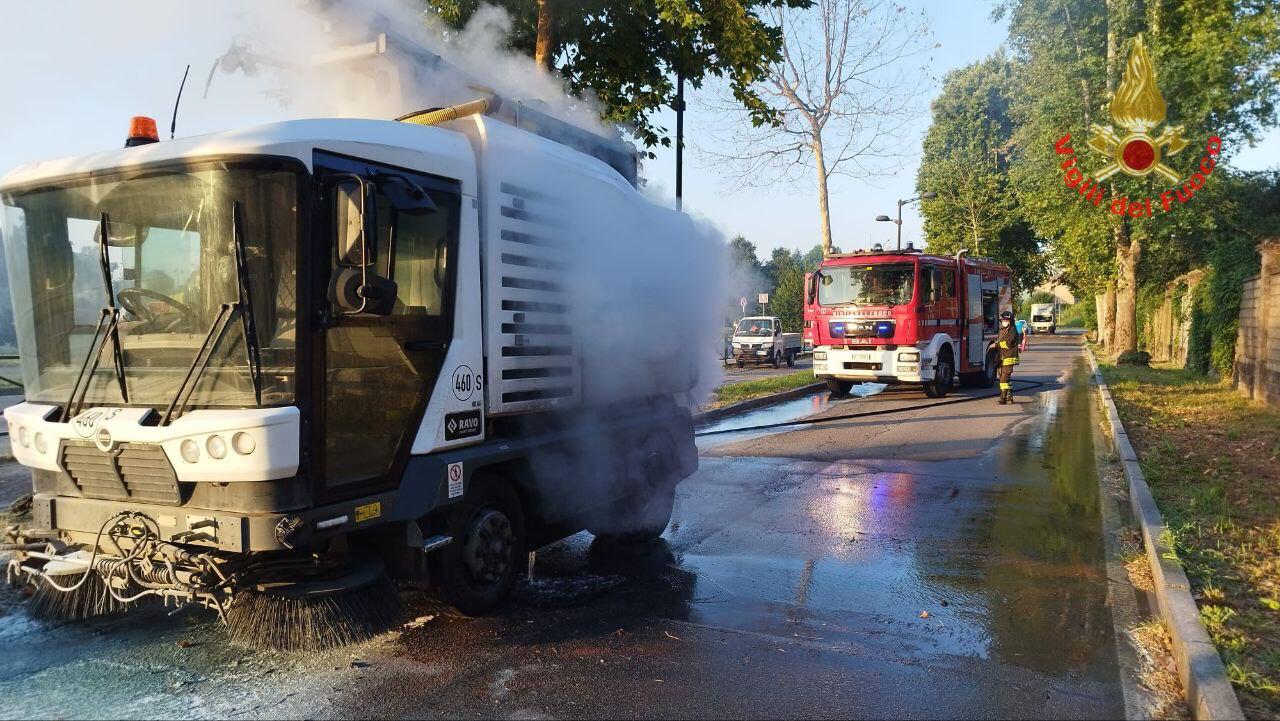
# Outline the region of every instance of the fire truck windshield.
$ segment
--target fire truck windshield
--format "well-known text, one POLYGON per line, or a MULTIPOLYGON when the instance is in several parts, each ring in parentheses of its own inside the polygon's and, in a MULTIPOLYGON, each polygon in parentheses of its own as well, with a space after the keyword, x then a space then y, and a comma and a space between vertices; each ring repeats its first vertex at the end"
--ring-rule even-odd
POLYGON ((843 305, 898 305, 910 302, 913 292, 914 264, 874 264, 872 265, 838 266, 823 267, 820 271, 818 298, 819 303, 826 306, 843 305))
MULTIPOLYGON (((164 407, 173 399, 224 304, 240 301, 232 217, 238 204, 261 366, 263 404, 291 402, 295 369, 296 271, 299 171, 274 161, 253 164, 212 162, 61 181, 2 193, 3 233, 27 400, 59 404, 68 403, 78 380, 84 395, 83 407, 121 404, 164 407), (118 322, 104 341, 96 338, 101 320, 107 328, 107 306, 118 308, 118 322)), ((229 326, 211 353, 207 368, 196 379, 189 406, 253 406, 257 400, 242 325, 229 326)))

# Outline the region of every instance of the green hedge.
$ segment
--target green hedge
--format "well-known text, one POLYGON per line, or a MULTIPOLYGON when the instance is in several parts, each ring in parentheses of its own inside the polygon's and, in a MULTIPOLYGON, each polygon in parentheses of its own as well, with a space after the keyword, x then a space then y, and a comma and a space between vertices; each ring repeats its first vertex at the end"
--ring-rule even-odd
POLYGON ((1213 372, 1225 378, 1233 373, 1240 304, 1243 282, 1260 271, 1260 257, 1252 239, 1236 238, 1221 242, 1210 251, 1207 275, 1194 290, 1188 348, 1187 369, 1206 374, 1213 372))

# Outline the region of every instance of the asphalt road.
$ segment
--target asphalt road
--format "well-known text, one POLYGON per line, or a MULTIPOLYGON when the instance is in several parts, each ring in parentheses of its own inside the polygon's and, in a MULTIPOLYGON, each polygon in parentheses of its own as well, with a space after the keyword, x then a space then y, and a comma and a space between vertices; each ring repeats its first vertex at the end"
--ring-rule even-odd
POLYGON ((1046 383, 1008 407, 989 399, 929 408, 919 390, 890 390, 872 397, 844 400, 817 396, 726 422, 747 425, 816 411, 821 417, 884 408, 914 408, 897 414, 770 431, 704 437, 701 469, 681 486, 674 518, 663 540, 632 553, 606 549, 583 533, 539 552, 533 577, 499 613, 466 619, 421 596, 409 596, 414 623, 366 645, 322 654, 247 653, 227 646, 222 630, 203 613, 137 615, 85 625, 41 626, 28 620, 10 599, 0 620, 0 716, 496 717, 519 718, 576 717, 758 718, 801 717, 1121 717, 1124 711, 1113 624, 1108 610, 1089 396, 1079 373, 1080 353, 1075 339, 1036 337, 1016 376, 1046 383))

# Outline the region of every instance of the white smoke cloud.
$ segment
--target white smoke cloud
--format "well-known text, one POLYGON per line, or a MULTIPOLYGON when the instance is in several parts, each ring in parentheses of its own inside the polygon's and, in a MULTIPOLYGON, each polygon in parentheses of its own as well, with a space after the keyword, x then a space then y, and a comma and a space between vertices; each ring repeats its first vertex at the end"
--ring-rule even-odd
MULTIPOLYGON (((177 3, 143 0, 106 4, 53 1, 9 7, 0 34, 0 63, 25 70, 7 78, 6 125, 11 138, 31 141, 0 149, 0 171, 20 160, 36 160, 120 146, 129 115, 155 116, 165 135, 183 66, 192 66, 176 124, 179 137, 302 117, 390 118, 419 109, 468 101, 491 91, 510 99, 538 99, 547 113, 608 136, 592 101, 567 96, 561 80, 506 46, 512 20, 499 8, 484 7, 462 31, 447 28, 416 0, 275 1, 241 0, 213 3, 177 3), (446 65, 429 65, 397 50, 396 35, 445 59, 446 65), (382 31, 392 37, 387 54, 359 56, 358 48, 374 41, 382 31)), ((579 333, 603 356, 613 356, 614 375, 632 386, 663 373, 655 358, 679 357, 698 367, 700 395, 719 383, 718 352, 725 294, 723 236, 707 224, 661 213, 626 226, 589 203, 578 203, 568 215, 579 231, 597 239, 580 253, 576 307, 596 310, 579 316, 579 333)))

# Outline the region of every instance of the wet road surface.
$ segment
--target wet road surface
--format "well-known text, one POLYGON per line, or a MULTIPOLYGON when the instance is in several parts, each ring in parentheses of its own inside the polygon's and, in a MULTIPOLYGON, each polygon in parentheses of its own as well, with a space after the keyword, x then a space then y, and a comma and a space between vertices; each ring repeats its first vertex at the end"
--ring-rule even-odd
MULTIPOLYGON (((1047 384, 1004 408, 990 399, 863 419, 703 438, 702 469, 681 485, 673 522, 661 541, 636 550, 610 549, 583 533, 539 552, 533 576, 501 612, 479 619, 461 617, 423 596, 407 596, 414 623, 366 645, 322 654, 248 653, 228 647, 222 630, 203 613, 135 615, 86 625, 42 627, 8 604, 0 623, 0 716, 125 716, 486 717, 1120 717, 1124 712, 1105 574, 1088 392, 1074 339, 1037 337, 1016 376, 1047 384)), ((865 399, 835 400, 820 396, 737 420, 746 426, 814 412, 825 416, 929 403, 919 391, 890 389, 865 399)))

